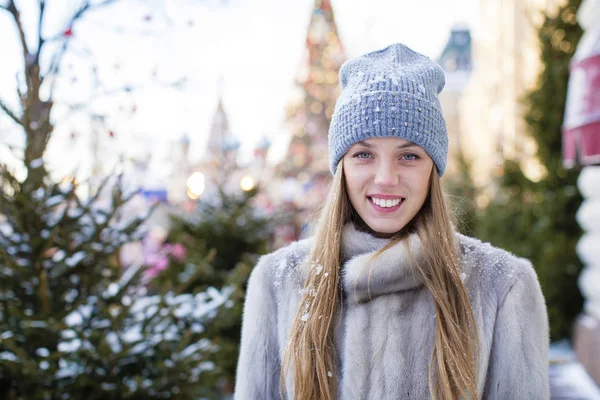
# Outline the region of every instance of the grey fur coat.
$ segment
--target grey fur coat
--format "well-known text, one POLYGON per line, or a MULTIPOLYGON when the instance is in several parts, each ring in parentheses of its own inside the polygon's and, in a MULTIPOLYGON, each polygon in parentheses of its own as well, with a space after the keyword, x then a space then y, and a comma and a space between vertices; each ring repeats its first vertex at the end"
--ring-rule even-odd
MULTIPOLYGON (((370 256, 388 242, 358 231, 350 223, 344 229, 342 251, 344 258, 341 281, 344 298, 343 310, 335 326, 335 344, 339 362, 335 377, 338 383, 337 400, 366 399, 372 400, 429 399, 428 378, 429 362, 434 343, 435 313, 430 292, 410 274, 405 245, 400 243, 387 250, 373 263, 365 263, 370 256), (368 271, 371 265, 370 294, 368 288, 368 271)), ((534 400, 549 398, 548 370, 549 333, 546 306, 534 269, 528 261, 469 237, 457 234, 461 257, 462 278, 466 285, 478 327, 481 347, 478 392, 481 399, 534 400)), ((251 275, 244 307, 242 337, 234 400, 263 400, 280 399, 279 384, 281 363, 293 320, 296 316, 306 273, 320 273, 302 263, 310 249, 310 239, 297 242, 261 258, 251 275)), ((419 253, 419 239, 414 235, 407 239, 413 256, 419 253)), ((291 377, 286 378, 287 393, 293 393, 291 377)))

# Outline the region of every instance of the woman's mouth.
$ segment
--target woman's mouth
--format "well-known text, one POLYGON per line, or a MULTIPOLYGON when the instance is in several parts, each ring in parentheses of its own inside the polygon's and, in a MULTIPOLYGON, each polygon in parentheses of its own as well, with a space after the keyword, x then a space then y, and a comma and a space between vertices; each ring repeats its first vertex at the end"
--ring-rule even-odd
POLYGON ((368 196, 367 198, 375 210, 382 212, 393 212, 399 209, 405 199, 400 197, 394 196, 385 196, 385 198, 381 197, 372 196, 368 196))

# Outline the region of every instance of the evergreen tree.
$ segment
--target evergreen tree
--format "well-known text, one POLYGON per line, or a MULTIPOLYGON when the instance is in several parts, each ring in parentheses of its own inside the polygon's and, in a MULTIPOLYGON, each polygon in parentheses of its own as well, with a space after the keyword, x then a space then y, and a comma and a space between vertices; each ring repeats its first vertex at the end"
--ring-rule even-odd
POLYGON ((142 218, 131 218, 126 206, 129 196, 124 195, 118 182, 111 189, 107 179, 95 196, 85 201, 77 195, 75 185, 44 183, 33 192, 3 167, 0 191, 0 214, 3 218, 0 233, 0 398, 13 400, 62 399, 156 399, 165 398, 194 399, 211 394, 204 376, 215 366, 204 356, 217 349, 205 336, 206 326, 227 301, 229 289, 220 292, 213 288, 193 295, 177 295, 168 291, 149 296, 139 283, 142 270, 139 265, 126 269, 119 265, 117 252, 123 244, 139 239, 142 218))
POLYGON ((206 337, 219 347, 219 351, 207 356, 216 366, 212 376, 215 384, 222 388, 223 392, 231 392, 234 384, 240 338, 242 313, 246 286, 250 272, 257 262, 259 256, 268 252, 275 226, 282 217, 262 215, 253 202, 258 192, 257 188, 240 194, 226 192, 220 185, 216 195, 212 200, 199 200, 197 212, 191 215, 174 216, 173 225, 167 239, 168 266, 152 282, 152 287, 161 288, 175 288, 176 293, 194 293, 205 290, 211 286, 232 288, 228 308, 219 313, 219 317, 205 330, 206 337))
POLYGON ((548 172, 539 182, 532 182, 523 173, 517 162, 508 159, 504 164, 504 175, 500 180, 497 192, 488 207, 480 213, 477 230, 480 237, 531 260, 537 272, 547 303, 550 321, 552 340, 568 336, 575 317, 581 311, 582 299, 577 286, 577 278, 582 267, 575 250, 581 231, 574 217, 582 201, 576 186, 579 171, 563 169, 561 158, 561 129, 564 114, 570 61, 582 33, 576 21, 576 12, 582 0, 570 0, 553 15, 546 15, 538 33, 543 67, 535 88, 529 92, 524 100, 528 107, 525 118, 531 135, 538 145, 537 156, 548 172))
POLYGON ((447 193, 456 221, 456 229, 460 232, 466 235, 472 235, 475 228, 476 214, 476 205, 475 200, 478 194, 478 190, 471 176, 471 165, 461 149, 455 161, 458 167, 456 173, 447 177, 442 180, 445 193, 447 193))
POLYGON ((312 177, 321 172, 329 171, 327 155, 327 135, 336 100, 339 95, 338 76, 338 71, 345 59, 343 48, 337 30, 333 8, 330 0, 314 0, 314 5, 307 33, 305 55, 302 65, 296 80, 296 95, 287 108, 287 124, 291 134, 287 155, 278 167, 281 176, 295 176, 303 172, 312 177))
MULTIPOLYGON (((25 7, 15 0, 0 1, 0 12, 15 29, 19 52, 3 56, 21 58, 13 97, 7 92, 0 96, 0 118, 12 124, 14 135, 24 134, 23 164, 19 166, 26 172, 24 180, 18 180, 5 165, 0 167, 0 398, 13 400, 80 399, 195 399, 217 396, 207 379, 208 372, 216 367, 205 356, 218 348, 206 338, 207 328, 228 300, 231 289, 211 289, 193 294, 176 294, 171 290, 164 290, 148 295, 141 279, 145 267, 137 265, 125 268, 119 264, 118 251, 122 245, 141 238, 144 218, 132 217, 127 207, 130 196, 124 194, 120 182, 109 184, 109 179, 89 198, 81 198, 74 183, 58 184, 51 181, 43 156, 55 130, 54 105, 59 104, 65 109, 89 110, 90 119, 103 121, 111 115, 98 115, 90 100, 77 105, 54 96, 66 82, 75 83, 76 79, 68 77, 67 54, 89 54, 90 77, 93 82, 89 98, 107 93, 97 73, 97 60, 89 49, 82 53, 77 47, 77 30, 90 13, 117 4, 118 0, 80 1, 69 14, 69 7, 59 11, 61 22, 48 25, 51 2, 39 1, 25 7)), ((124 83, 123 93, 130 93, 137 85, 124 83)))

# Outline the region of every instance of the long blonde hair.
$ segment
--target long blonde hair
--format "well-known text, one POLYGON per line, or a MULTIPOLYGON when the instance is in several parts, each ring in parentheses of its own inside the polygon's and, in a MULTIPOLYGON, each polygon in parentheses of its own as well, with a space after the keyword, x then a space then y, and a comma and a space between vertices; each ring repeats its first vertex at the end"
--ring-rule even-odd
MULTIPOLYGON (((477 399, 477 353, 479 341, 474 317, 468 296, 460 276, 459 261, 450 214, 441 185, 438 171, 434 167, 430 179, 429 194, 421 210, 409 225, 418 235, 422 244, 423 253, 418 262, 413 259, 414 271, 432 295, 436 314, 435 342, 429 366, 429 389, 433 399, 448 400, 462 397, 477 399)), ((292 366, 294 400, 333 400, 336 392, 334 341, 334 319, 342 303, 340 285, 341 243, 343 226, 352 219, 353 211, 346 189, 342 160, 339 164, 328 195, 315 226, 312 250, 307 260, 309 268, 318 266, 322 273, 307 275, 300 308, 292 326, 288 345, 284 354, 280 385, 282 399, 285 379, 292 366)), ((406 228, 397 235, 376 256, 406 238, 406 228)))

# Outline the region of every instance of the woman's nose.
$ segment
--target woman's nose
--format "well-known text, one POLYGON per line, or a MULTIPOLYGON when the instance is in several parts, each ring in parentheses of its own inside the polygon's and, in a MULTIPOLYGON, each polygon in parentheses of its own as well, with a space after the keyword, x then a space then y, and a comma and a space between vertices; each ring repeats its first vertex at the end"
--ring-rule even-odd
POLYGON ((399 180, 397 172, 392 163, 381 163, 377 168, 374 183, 380 186, 393 186, 397 185, 399 180))

